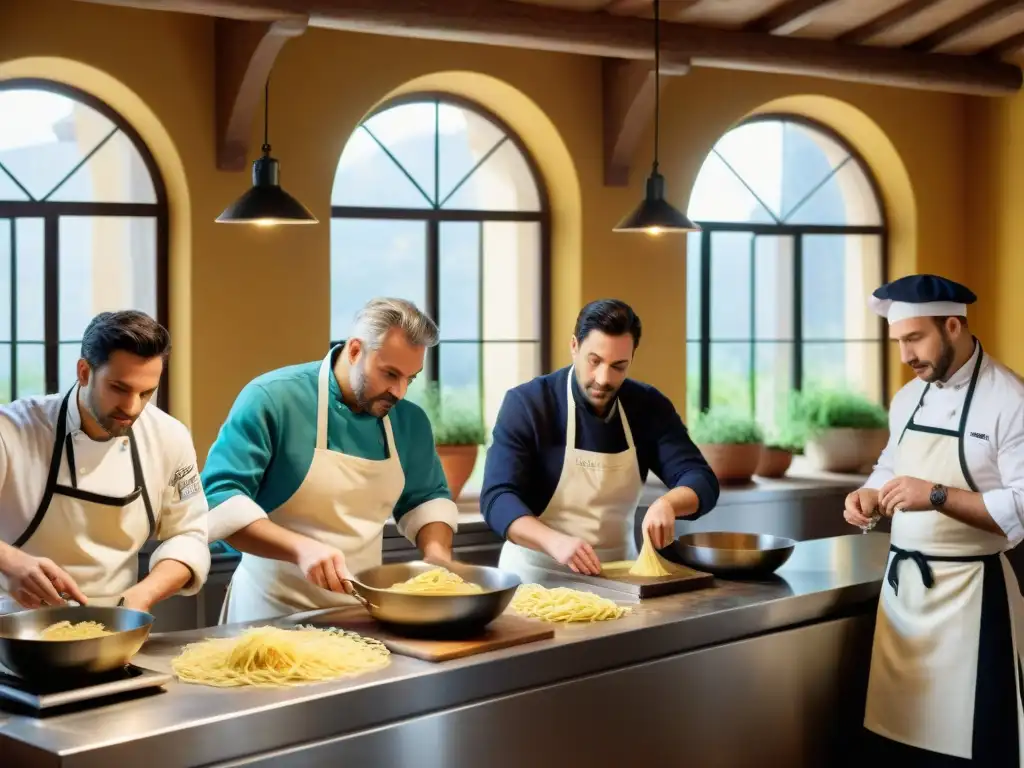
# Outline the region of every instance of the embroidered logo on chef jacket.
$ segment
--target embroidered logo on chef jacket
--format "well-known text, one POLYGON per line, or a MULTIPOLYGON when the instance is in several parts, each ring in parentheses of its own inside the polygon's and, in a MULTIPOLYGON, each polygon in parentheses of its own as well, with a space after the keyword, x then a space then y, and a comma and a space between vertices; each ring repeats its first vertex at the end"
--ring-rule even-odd
POLYGON ((974 438, 984 441, 989 441, 989 435, 977 432, 970 432, 969 435, 974 438))
POLYGON ((174 473, 171 479, 170 485, 174 488, 175 495, 178 501, 184 501, 199 493, 201 486, 201 479, 194 463, 186 466, 178 468, 174 473))

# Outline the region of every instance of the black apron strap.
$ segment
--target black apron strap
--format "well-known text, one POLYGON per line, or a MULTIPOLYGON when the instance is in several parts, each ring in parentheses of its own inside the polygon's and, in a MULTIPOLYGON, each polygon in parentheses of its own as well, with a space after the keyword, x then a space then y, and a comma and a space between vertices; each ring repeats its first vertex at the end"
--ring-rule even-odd
POLYGON ((49 470, 43 496, 35 514, 26 529, 12 545, 16 548, 22 547, 36 531, 44 518, 53 496, 57 483, 57 479, 62 456, 65 446, 65 438, 67 434, 66 423, 69 401, 72 393, 75 389, 74 385, 65 396, 61 404, 55 428, 56 432, 49 470))
POLYGON ((898 596, 899 578, 898 566, 908 560, 913 562, 917 565, 926 588, 931 588, 934 584, 934 574, 931 567, 930 562, 979 562, 987 565, 993 562, 999 563, 999 554, 951 556, 931 555, 912 550, 906 550, 891 544, 889 550, 895 554, 887 568, 886 579, 898 596))
POLYGON ((129 439, 133 468, 135 488, 141 493, 149 523, 149 534, 148 538, 152 538, 155 533, 156 523, 153 509, 147 489, 140 456, 135 436, 133 430, 129 430, 129 439))

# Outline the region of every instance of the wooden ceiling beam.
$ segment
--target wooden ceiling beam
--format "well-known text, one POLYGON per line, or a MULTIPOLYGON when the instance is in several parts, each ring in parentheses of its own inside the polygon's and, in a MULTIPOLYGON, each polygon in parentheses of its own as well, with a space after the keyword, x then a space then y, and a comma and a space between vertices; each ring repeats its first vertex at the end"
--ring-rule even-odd
POLYGON ((308 17, 296 17, 268 22, 217 18, 215 28, 216 62, 215 87, 217 134, 217 168, 226 171, 240 171, 246 168, 250 160, 249 149, 254 119, 262 102, 265 85, 277 57, 287 40, 302 34, 308 26, 308 17))
MULTIPOLYGON (((226 6, 233 5, 237 12, 263 11, 271 19, 283 14, 308 15, 312 26, 371 34, 493 45, 603 57, 642 60, 653 59, 651 20, 536 6, 509 0, 258 0, 208 0, 218 10, 208 15, 222 15, 226 6)), ((844 45, 831 41, 794 38, 665 22, 662 32, 662 59, 663 63, 802 75, 873 84, 978 95, 1002 95, 1020 90, 1023 73, 1017 66, 983 57, 954 56, 895 49, 844 45)), ((77 0, 110 4, 136 3, 140 0, 77 0)), ((198 0, 179 0, 194 6, 198 0)), ((163 0, 164 8, 177 0, 163 0)))
POLYGON ((844 33, 836 38, 836 42, 853 45, 861 44, 866 42, 890 28, 910 19, 937 4, 942 0, 908 0, 902 4, 844 33))
POLYGON ((991 57, 998 58, 1014 53, 1024 48, 1024 30, 997 42, 980 53, 991 57))
POLYGON ((778 35, 788 35, 806 26, 814 16, 824 10, 827 6, 835 4, 839 0, 790 0, 782 5, 777 7, 746 25, 746 30, 752 32, 759 32, 778 35))
POLYGON ((1024 9, 1024 0, 989 0, 989 1, 960 17, 944 25, 938 29, 910 43, 906 47, 911 50, 923 52, 933 51, 945 44, 971 31, 984 24, 994 23, 1016 12, 1024 9))
MULTIPOLYGON (((604 167, 604 182, 606 186, 624 186, 628 185, 631 166, 638 146, 646 128, 653 120, 658 87, 652 62, 615 59, 603 59, 602 63, 604 167)), ((664 90, 667 74, 685 74, 684 68, 675 65, 669 72, 662 68, 659 89, 664 90)))

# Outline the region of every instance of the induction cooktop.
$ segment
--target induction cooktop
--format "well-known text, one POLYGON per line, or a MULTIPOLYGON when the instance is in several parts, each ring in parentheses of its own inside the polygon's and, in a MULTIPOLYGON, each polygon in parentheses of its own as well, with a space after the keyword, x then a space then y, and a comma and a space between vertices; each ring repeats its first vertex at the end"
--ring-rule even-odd
POLYGON ((129 693, 140 692, 163 686, 172 679, 172 675, 128 664, 125 668, 111 673, 91 677, 86 680, 72 680, 56 678, 46 682, 32 682, 0 670, 0 700, 5 699, 39 712, 72 704, 91 703, 96 700, 129 693))

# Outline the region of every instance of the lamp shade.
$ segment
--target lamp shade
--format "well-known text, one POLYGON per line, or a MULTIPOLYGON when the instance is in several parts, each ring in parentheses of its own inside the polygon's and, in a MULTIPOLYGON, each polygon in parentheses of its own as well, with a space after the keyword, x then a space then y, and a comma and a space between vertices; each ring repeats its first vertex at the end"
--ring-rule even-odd
POLYGON ((614 228, 614 232, 642 232, 654 235, 667 232, 701 231, 699 227, 680 211, 667 202, 664 197, 664 177, 655 170, 648 178, 646 186, 646 194, 644 200, 614 228))
POLYGON ((268 226, 280 224, 315 224, 319 221, 304 205, 281 188, 279 181, 279 162, 266 153, 253 162, 253 186, 223 211, 216 221, 220 223, 254 224, 268 226))

